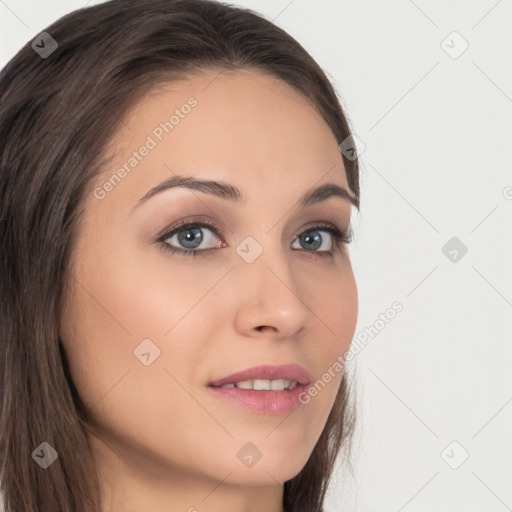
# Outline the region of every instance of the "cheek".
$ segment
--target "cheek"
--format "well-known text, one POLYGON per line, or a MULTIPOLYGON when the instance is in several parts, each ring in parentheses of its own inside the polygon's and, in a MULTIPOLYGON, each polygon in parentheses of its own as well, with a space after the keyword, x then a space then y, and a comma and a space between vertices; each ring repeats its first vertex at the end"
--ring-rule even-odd
POLYGON ((312 330, 310 335, 314 338, 317 333, 314 349, 310 344, 306 347, 310 357, 316 357, 316 370, 312 383, 301 400, 309 411, 309 416, 311 420, 310 431, 312 438, 323 428, 334 402, 340 386, 344 370, 345 359, 353 338, 357 322, 358 310, 358 293, 355 279, 350 267, 344 272, 340 272, 336 278, 326 281, 318 293, 311 295, 309 305, 312 311, 316 328, 312 330))
MULTIPOLYGON (((323 364, 329 366, 336 360, 339 355, 343 355, 349 348, 354 335, 358 317, 358 292, 356 282, 350 264, 347 264, 342 270, 327 279, 323 279, 322 286, 318 287, 317 292, 311 296, 310 306, 318 326, 317 331, 321 331, 323 364)), ((310 282, 308 286, 313 286, 310 282)))
MULTIPOLYGON (((97 253, 86 261, 95 263, 77 268, 73 299, 65 301, 66 306, 63 312, 61 335, 73 380, 82 400, 95 419, 103 428, 130 443, 142 442, 148 445, 162 446, 170 437, 181 439, 184 431, 193 431, 193 426, 205 423, 204 412, 185 390, 192 389, 198 378, 198 359, 203 352, 201 343, 209 338, 205 333, 215 330, 206 316, 208 307, 212 318, 215 307, 211 301, 199 301, 212 285, 195 274, 193 280, 172 268, 145 264, 133 257, 103 255, 99 259, 97 253)), ((182 456, 177 448, 173 456, 177 464, 182 456)), ((184 454, 182 463, 187 464, 184 454)))
POLYGON ((62 336, 74 381, 85 403, 91 406, 97 403, 114 384, 129 372, 132 379, 135 373, 141 386, 130 394, 134 404, 139 399, 138 390, 146 389, 154 395, 154 389, 161 390, 169 386, 170 378, 163 369, 167 369, 184 384, 192 382, 195 359, 202 351, 201 340, 209 340, 208 332, 214 331, 215 305, 208 301, 200 301, 222 273, 221 269, 203 276, 199 270, 192 273, 183 272, 182 267, 161 256, 144 259, 135 252, 117 253, 105 246, 105 252, 85 255, 84 263, 75 270, 76 278, 73 301, 68 303, 63 315, 62 336), (154 381, 158 372, 163 381, 154 381))
POLYGON ((164 256, 156 254, 156 249, 146 249, 150 256, 145 255, 142 248, 140 252, 133 250, 122 253, 106 253, 100 256, 102 264, 84 268, 81 273, 84 286, 89 293, 85 300, 88 306, 89 332, 117 333, 116 338, 122 337, 130 339, 132 344, 146 338, 167 340, 175 326, 187 316, 195 316, 194 306, 207 291, 211 280, 216 276, 201 276, 199 266, 190 272, 184 271, 182 267, 164 256))

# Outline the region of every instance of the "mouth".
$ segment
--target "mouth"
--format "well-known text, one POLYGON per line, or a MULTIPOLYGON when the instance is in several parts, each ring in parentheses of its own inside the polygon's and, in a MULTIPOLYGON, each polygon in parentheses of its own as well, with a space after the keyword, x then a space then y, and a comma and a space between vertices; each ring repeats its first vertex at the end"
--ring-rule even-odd
POLYGON ((280 414, 291 411, 302 404, 299 398, 311 381, 309 373, 301 366, 293 364, 278 366, 262 365, 227 376, 209 383, 207 387, 215 396, 224 400, 232 405, 236 405, 261 414, 280 414))
POLYGON ((248 380, 228 383, 218 386, 211 385, 211 387, 227 388, 225 389, 233 388, 249 390, 266 391, 279 391, 292 390, 297 386, 298 382, 294 380, 280 379, 269 380, 265 379, 255 379, 253 380, 248 380))
POLYGON ((279 391, 285 388, 293 389, 296 384, 307 385, 311 380, 311 376, 302 366, 294 363, 282 365, 270 365, 266 364, 257 366, 237 372, 211 382, 207 385, 215 387, 221 387, 227 384, 243 389, 272 390, 272 386, 276 387, 279 391))

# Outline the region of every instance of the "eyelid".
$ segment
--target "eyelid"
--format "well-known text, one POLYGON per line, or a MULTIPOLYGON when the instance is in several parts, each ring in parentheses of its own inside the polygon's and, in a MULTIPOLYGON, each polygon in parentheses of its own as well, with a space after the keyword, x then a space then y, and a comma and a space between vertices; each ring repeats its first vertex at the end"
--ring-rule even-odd
MULTIPOLYGON (((156 235, 157 241, 164 241, 175 233, 181 228, 185 226, 187 227, 191 227, 195 224, 204 225, 211 229, 217 235, 224 237, 224 230, 221 228, 213 221, 208 218, 202 217, 186 217, 176 222, 170 227, 167 226, 156 235)), ((293 240, 307 229, 322 226, 327 228, 332 226, 341 232, 346 231, 351 231, 352 226, 350 224, 346 229, 339 227, 335 224, 328 221, 313 221, 301 227, 293 236, 293 240)))
MULTIPOLYGON (((156 242, 163 244, 166 250, 183 255, 204 255, 217 248, 212 247, 204 249, 189 249, 174 247, 165 241, 178 232, 185 228, 191 229, 195 227, 205 227, 209 229, 218 237, 224 239, 224 231, 213 221, 207 218, 201 217, 186 217, 176 223, 170 228, 164 230, 162 235, 158 235, 156 242)), ((335 251, 340 250, 342 245, 346 245, 353 241, 353 232, 351 223, 347 228, 340 228, 330 221, 313 221, 301 227, 299 231, 292 237, 292 243, 303 233, 316 228, 329 232, 333 240, 332 244, 333 248, 328 251, 304 251, 310 252, 319 256, 333 256, 335 251)))
POLYGON ((200 227, 205 226, 212 230, 216 235, 223 238, 224 236, 224 231, 215 223, 211 220, 207 218, 199 217, 188 217, 183 219, 182 219, 170 227, 166 227, 157 237, 157 242, 164 241, 184 227, 193 227, 196 223, 200 227))

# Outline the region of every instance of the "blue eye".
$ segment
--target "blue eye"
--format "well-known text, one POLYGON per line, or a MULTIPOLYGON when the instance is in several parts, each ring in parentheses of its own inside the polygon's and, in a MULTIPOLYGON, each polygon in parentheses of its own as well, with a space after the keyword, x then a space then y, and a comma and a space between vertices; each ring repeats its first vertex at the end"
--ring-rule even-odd
MULTIPOLYGON (((219 236, 220 230, 211 222, 204 220, 192 222, 184 221, 174 227, 157 241, 162 244, 163 249, 172 253, 177 253, 182 255, 203 256, 207 254, 210 250, 227 246, 222 241, 222 245, 217 243, 216 247, 208 247, 205 249, 198 248, 204 241, 214 243, 219 236), (205 228, 214 235, 204 236, 205 228), (173 237, 177 239, 172 243, 181 245, 180 248, 170 242, 173 237)), ((342 245, 347 245, 353 241, 353 233, 351 227, 347 230, 341 230, 331 224, 325 223, 320 223, 304 230, 297 237, 297 242, 304 244, 306 252, 312 252, 316 255, 324 257, 333 257, 335 250, 340 250, 342 245), (325 243, 324 236, 320 233, 329 233, 331 239, 331 243, 327 250, 318 250, 325 243)))
POLYGON ((203 233, 205 228, 212 232, 218 237, 220 232, 217 227, 209 221, 203 220, 194 222, 187 222, 185 221, 174 227, 159 240, 163 245, 164 250, 185 255, 203 255, 208 252, 210 248, 206 249, 200 249, 196 248, 206 239, 211 238, 215 239, 215 237, 204 237, 203 233), (181 248, 170 244, 168 241, 174 237, 177 237, 177 242, 186 248, 181 248))

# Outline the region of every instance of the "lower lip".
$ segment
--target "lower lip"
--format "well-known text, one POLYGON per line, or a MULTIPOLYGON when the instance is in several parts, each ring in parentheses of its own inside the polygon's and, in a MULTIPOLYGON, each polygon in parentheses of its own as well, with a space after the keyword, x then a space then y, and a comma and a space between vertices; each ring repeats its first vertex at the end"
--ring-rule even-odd
POLYGON ((298 398, 301 393, 306 389, 306 385, 297 384, 294 389, 281 391, 267 390, 259 390, 232 388, 227 388, 207 386, 215 395, 224 399, 234 404, 259 413, 268 414, 281 414, 289 412, 303 405, 298 398))

